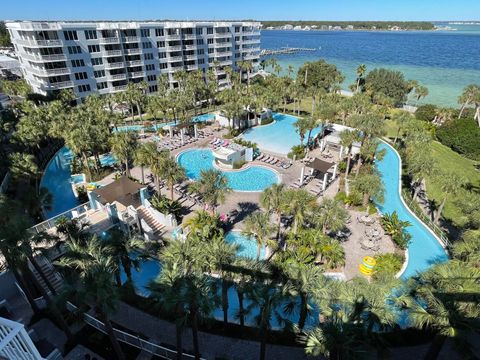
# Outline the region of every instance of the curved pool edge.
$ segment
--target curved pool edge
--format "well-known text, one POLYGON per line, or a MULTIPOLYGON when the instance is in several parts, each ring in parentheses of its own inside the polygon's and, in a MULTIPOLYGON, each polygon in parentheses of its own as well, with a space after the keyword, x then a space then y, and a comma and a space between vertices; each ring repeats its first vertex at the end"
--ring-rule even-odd
MULTIPOLYGON (((252 167, 256 167, 261 168, 268 170, 272 172, 276 175, 277 179, 276 185, 282 183, 282 177, 280 173, 275 169, 270 168, 266 166, 257 164, 251 164, 253 161, 248 164, 242 169, 226 169, 220 168, 213 160, 212 166, 216 169, 222 172, 231 173, 236 173, 245 171, 252 167)), ((175 161, 180 165, 178 158, 183 154, 190 151, 201 150, 212 150, 207 147, 204 148, 196 147, 193 148, 185 149, 179 152, 175 157, 175 161)), ((236 190, 232 189, 233 192, 244 193, 261 193, 265 190, 236 190)), ((192 181, 196 181, 195 179, 187 178, 192 181)))
MULTIPOLYGON (((437 241, 444 250, 446 255, 448 256, 448 252, 445 245, 442 241, 429 226, 422 221, 410 208, 406 203, 402 195, 402 160, 400 155, 396 149, 387 141, 381 138, 380 137, 380 141, 389 147, 394 152, 397 157, 399 161, 399 169, 398 173, 399 178, 398 185, 398 195, 401 200, 402 204, 411 215, 423 226, 424 226, 437 241)), ((402 267, 399 272, 394 276, 399 279, 405 272, 408 266, 409 262, 409 253, 408 248, 405 251, 405 260, 402 267)), ((377 206, 377 210, 380 211, 377 206)))

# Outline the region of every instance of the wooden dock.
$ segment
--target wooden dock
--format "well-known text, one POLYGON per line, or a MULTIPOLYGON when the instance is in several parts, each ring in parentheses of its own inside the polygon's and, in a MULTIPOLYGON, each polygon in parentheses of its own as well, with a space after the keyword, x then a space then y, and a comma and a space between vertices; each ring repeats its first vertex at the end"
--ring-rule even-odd
POLYGON ((290 47, 282 47, 278 49, 264 49, 260 52, 260 56, 278 55, 283 54, 290 54, 300 52, 310 52, 320 50, 320 48, 310 48, 290 47))

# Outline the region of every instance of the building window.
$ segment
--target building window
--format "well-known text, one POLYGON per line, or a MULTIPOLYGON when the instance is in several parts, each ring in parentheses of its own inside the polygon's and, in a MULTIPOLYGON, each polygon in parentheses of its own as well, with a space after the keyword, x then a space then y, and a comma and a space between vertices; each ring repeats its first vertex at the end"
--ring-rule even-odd
POLYGON ((149 85, 149 89, 148 87, 150 93, 155 92, 159 91, 158 90, 158 86, 156 85, 151 85, 150 87, 149 85))
POLYGON ((149 37, 150 35, 150 29, 141 29, 141 37, 149 37))
POLYGON ((155 70, 155 65, 153 64, 148 64, 145 66, 146 70, 147 71, 151 71, 155 70))
POLYGON ((159 52, 158 55, 160 59, 162 59, 166 58, 166 53, 164 52, 159 52))
POLYGON ((88 84, 84 85, 79 85, 78 87, 78 91, 81 92, 86 92, 91 91, 90 85, 88 84))
POLYGON ((205 63, 204 59, 198 59, 198 64, 201 65, 205 63))
POLYGON ((202 35, 203 33, 203 28, 196 28, 196 35, 202 35))
POLYGON ((241 30, 240 26, 235 26, 235 33, 236 33, 240 32, 240 28, 241 30))
POLYGON ((148 81, 156 81, 157 79, 156 75, 148 75, 147 78, 148 81))
POLYGON ((88 50, 91 54, 92 53, 100 52, 100 46, 96 44, 97 45, 88 45, 88 50))
POLYGON ((155 30, 155 34, 157 37, 162 36, 164 36, 164 29, 158 28, 156 29, 155 30))
POLYGON ((198 55, 203 55, 204 53, 204 49, 198 49, 197 52, 198 55))
POLYGON ((213 38, 209 38, 208 40, 207 38, 207 43, 209 44, 213 44, 214 43, 214 39, 213 38))
POLYGON ((213 27, 208 27, 207 30, 207 34, 213 34, 213 27))
POLYGON ((143 42, 142 45, 143 49, 148 49, 152 48, 152 43, 150 42, 143 42))
POLYGON ((147 60, 153 60, 154 56, 153 57, 153 53, 145 53, 144 55, 144 59, 147 60))
POLYGON ((68 50, 69 54, 79 54, 81 53, 81 49, 80 46, 68 46, 68 50))
POLYGON ((240 41, 240 36, 235 36, 235 41, 240 41))
POLYGON ((78 59, 76 60, 71 60, 72 67, 80 67, 85 66, 84 60, 82 59, 78 59))
POLYGON ((94 77, 97 78, 105 77, 105 70, 98 70, 94 71, 94 77))
POLYGON ((239 50, 240 49, 240 45, 235 45, 235 50, 239 50))
POLYGON ((162 48, 165 47, 165 41, 157 41, 157 46, 158 48, 162 48))
POLYGON ((77 32, 75 31, 65 31, 63 32, 65 39, 66 40, 78 40, 77 32))
POLYGON ((88 78, 86 72, 81 72, 79 73, 75 73, 74 76, 75 74, 75 79, 78 80, 84 80, 88 78))
POLYGON ((101 83, 97 83, 97 89, 99 90, 107 88, 108 86, 107 82, 99 82, 101 83))
POLYGON ((85 38, 88 40, 93 39, 97 39, 97 34, 96 30, 86 30, 84 31, 85 35, 85 38))
POLYGON ((167 69, 168 67, 168 63, 160 63, 160 69, 167 69))
POLYGON ((197 39, 196 41, 197 45, 203 45, 204 43, 203 39, 197 39))
POLYGON ((92 63, 93 66, 98 65, 102 65, 103 63, 103 59, 101 58, 93 58, 91 59, 92 63))
POLYGON ((208 48, 208 54, 213 54, 214 52, 214 48, 208 48))

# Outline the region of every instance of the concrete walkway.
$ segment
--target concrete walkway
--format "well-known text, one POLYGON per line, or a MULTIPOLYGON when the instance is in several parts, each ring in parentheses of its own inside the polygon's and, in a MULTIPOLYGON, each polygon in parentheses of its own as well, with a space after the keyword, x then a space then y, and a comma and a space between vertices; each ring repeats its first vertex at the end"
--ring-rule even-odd
MULTIPOLYGON (((159 344, 174 346, 176 342, 175 329, 175 324, 152 316, 124 303, 120 303, 117 313, 112 316, 112 321, 117 324, 147 337, 159 344)), ((260 346, 259 342, 244 340, 216 335, 203 332, 199 332, 199 344, 202 357, 209 360, 211 359, 222 358, 232 360, 255 360, 259 358, 260 346)), ((307 359, 305 354, 303 348, 267 344, 266 359, 285 360, 296 360, 307 359)), ((193 346, 191 333, 191 329, 187 328, 183 334, 183 345, 185 350, 192 352, 193 346)), ((315 359, 309 356, 308 359, 315 359)))

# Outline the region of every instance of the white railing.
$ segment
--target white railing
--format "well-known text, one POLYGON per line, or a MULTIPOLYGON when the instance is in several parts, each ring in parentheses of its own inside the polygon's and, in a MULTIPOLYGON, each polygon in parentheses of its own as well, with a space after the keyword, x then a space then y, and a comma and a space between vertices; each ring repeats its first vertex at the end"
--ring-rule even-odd
POLYGON ((145 76, 145 73, 143 71, 139 71, 137 72, 133 72, 129 73, 129 77, 132 78, 141 77, 145 76))
POLYGON ((124 62, 116 62, 112 63, 107 63, 105 66, 106 69, 113 69, 120 68, 124 67, 124 62))
POLYGON ((104 52, 103 50, 103 55, 106 56, 120 56, 122 55, 122 51, 120 50, 105 50, 104 52))
POLYGON ((0 317, 0 358, 20 360, 45 360, 40 354, 25 330, 24 325, 20 323, 16 322, 0 317))
POLYGON ((127 78, 126 74, 118 74, 114 75, 109 75, 108 78, 113 81, 116 80, 122 80, 127 78))
POLYGON ((184 45, 184 49, 187 50, 193 50, 197 49, 197 45, 184 45))
POLYGON ((182 46, 180 45, 176 45, 174 46, 169 46, 167 47, 167 51, 182 51, 182 46))
POLYGON ((32 232, 37 233, 43 232, 56 227, 56 222, 59 218, 66 217, 71 219, 74 218, 80 220, 84 218, 88 218, 88 211, 91 209, 89 201, 83 204, 69 210, 53 217, 38 224, 28 229, 32 232))
POLYGON ((251 54, 246 54, 248 55, 244 56, 244 59, 247 60, 251 60, 258 59, 259 57, 258 53, 257 55, 251 54))
POLYGON ((181 56, 172 56, 174 57, 170 57, 169 56, 168 61, 171 62, 183 61, 183 57, 181 56))
POLYGON ((227 32, 223 33, 215 33, 214 37, 217 38, 223 38, 230 37, 233 35, 230 33, 227 32))
POLYGON ((195 34, 183 34, 183 39, 188 40, 193 40, 197 38, 197 35, 195 34))
MULTIPOLYGON (((153 355, 159 356, 164 359, 176 359, 177 355, 177 351, 161 346, 155 343, 141 338, 137 335, 133 335, 115 328, 113 328, 113 331, 117 340, 125 343, 145 351, 153 355)), ((107 334, 105 324, 91 315, 84 313, 83 316, 84 322, 101 332, 107 334)), ((72 312, 78 309, 74 304, 67 302, 67 309, 72 312)), ((182 359, 194 359, 195 356, 183 353, 182 355, 182 359)), ((201 360, 206 360, 202 358, 201 360)))
POLYGON ((142 52, 141 49, 136 48, 134 49, 127 49, 124 51, 128 54, 140 54, 142 52))
POLYGON ((127 66, 131 66, 142 65, 143 63, 143 61, 141 60, 135 60, 131 61, 126 61, 127 66))
POLYGON ((198 65, 188 65, 187 64, 186 69, 191 71, 192 70, 196 70, 198 69, 198 65))
POLYGON ((24 53, 20 55, 20 56, 29 60, 34 61, 42 62, 51 61, 57 61, 66 60, 66 56, 64 54, 48 55, 33 54, 25 53, 24 53))
POLYGON ((126 85, 123 85, 119 86, 114 86, 113 89, 114 92, 122 91, 126 89, 127 87, 126 85))
POLYGON ((48 89, 54 88, 57 89, 71 87, 73 87, 73 81, 66 81, 62 82, 52 83, 46 86, 44 86, 48 89))
POLYGON ((248 40, 243 40, 242 43, 245 44, 260 44, 260 39, 246 39, 248 40))
POLYGON ((135 36, 127 36, 123 38, 124 42, 137 42, 139 41, 139 37, 135 36))
POLYGON ((99 41, 102 44, 118 43, 121 40, 117 37, 108 37, 106 38, 100 38, 99 41))
POLYGON ((62 41, 60 40, 48 40, 28 39, 17 39, 16 42, 20 45, 31 46, 35 47, 40 46, 38 47, 49 46, 62 46, 62 41))
POLYGON ((70 74, 70 69, 65 67, 66 68, 50 69, 41 69, 32 67, 31 69, 33 73, 34 73, 41 76, 44 75, 48 75, 46 76, 53 75, 65 75, 70 74))
POLYGON ((172 35, 166 34, 167 39, 170 40, 179 40, 181 39, 181 35, 177 34, 170 34, 172 35))

